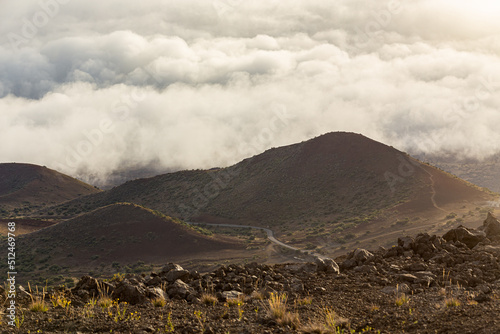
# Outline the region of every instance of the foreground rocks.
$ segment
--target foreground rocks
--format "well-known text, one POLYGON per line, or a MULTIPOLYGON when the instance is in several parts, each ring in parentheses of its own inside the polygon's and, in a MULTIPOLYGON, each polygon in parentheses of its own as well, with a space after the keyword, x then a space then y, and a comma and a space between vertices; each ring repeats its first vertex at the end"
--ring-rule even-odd
POLYGON ((343 328, 366 333, 500 333, 500 327, 500 241, 500 225, 494 216, 489 215, 479 231, 458 227, 441 237, 424 233, 413 237, 400 237, 395 247, 372 251, 357 249, 336 260, 321 258, 312 263, 296 263, 273 265, 251 264, 222 266, 209 274, 186 270, 177 264, 169 263, 159 271, 144 275, 128 275, 110 282, 84 275, 72 290, 61 290, 57 292, 72 301, 72 309, 53 307, 46 313, 25 312, 26 320, 22 332, 41 330, 45 333, 128 333, 152 333, 156 332, 195 333, 297 333, 326 332, 325 310, 333 310, 337 315, 337 324, 343 328), (284 324, 271 315, 268 297, 286 294, 289 313, 297 314, 297 320, 284 324), (108 307, 99 307, 95 301, 107 296, 120 302, 108 307), (127 309, 122 317, 118 316, 123 309, 127 309))

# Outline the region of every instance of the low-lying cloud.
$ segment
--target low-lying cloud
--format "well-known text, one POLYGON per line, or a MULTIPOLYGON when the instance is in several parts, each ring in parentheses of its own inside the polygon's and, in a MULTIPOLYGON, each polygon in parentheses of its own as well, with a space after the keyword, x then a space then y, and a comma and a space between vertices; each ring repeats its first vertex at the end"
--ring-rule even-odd
POLYGON ((489 0, 478 1, 473 8, 467 1, 415 1, 410 4, 398 1, 279 1, 251 2, 232 0, 167 2, 156 0, 144 3, 128 0, 92 1, 44 0, 21 3, 2 2, 0 62, 1 161, 30 162, 45 165, 82 178, 105 178, 111 172, 153 163, 164 170, 226 166, 271 147, 294 143, 330 131, 353 131, 413 153, 453 152, 461 157, 482 158, 500 152, 500 113, 500 43, 495 33, 500 27, 496 19, 500 6, 489 0))

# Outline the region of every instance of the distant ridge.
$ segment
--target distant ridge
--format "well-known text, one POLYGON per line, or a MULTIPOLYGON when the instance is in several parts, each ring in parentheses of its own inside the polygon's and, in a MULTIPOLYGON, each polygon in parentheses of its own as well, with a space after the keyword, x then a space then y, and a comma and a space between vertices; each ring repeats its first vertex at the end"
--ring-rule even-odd
POLYGON ((25 215, 43 207, 57 204, 83 196, 100 192, 100 190, 90 185, 71 177, 45 167, 31 164, 17 163, 2 163, 0 166, 0 208, 4 217, 10 214, 19 215, 25 215))

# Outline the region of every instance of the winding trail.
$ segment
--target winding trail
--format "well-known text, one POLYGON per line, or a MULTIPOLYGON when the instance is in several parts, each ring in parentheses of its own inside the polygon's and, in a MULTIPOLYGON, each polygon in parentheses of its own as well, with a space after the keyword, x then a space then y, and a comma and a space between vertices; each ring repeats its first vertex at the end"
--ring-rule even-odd
POLYGON ((320 259, 330 259, 327 257, 317 253, 313 253, 309 251, 300 249, 286 244, 280 241, 274 236, 274 232, 270 229, 261 227, 247 225, 225 224, 201 223, 189 222, 185 222, 190 225, 211 226, 217 227, 240 228, 246 228, 265 231, 268 239, 275 244, 288 249, 295 251, 299 251, 304 254, 313 256, 320 259))
POLYGON ((444 212, 446 212, 445 210, 438 206, 435 200, 436 192, 435 188, 435 184, 432 173, 431 173, 422 166, 421 165, 421 169, 426 173, 430 176, 429 177, 431 188, 431 201, 433 205, 435 208, 444 212))

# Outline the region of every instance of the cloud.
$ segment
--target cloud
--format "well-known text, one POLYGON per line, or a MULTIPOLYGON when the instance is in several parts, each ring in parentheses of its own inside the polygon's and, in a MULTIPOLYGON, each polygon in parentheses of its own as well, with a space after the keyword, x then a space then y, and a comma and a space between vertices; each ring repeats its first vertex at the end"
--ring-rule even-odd
POLYGON ((417 1, 410 3, 395 1, 344 1, 306 0, 253 2, 230 0, 168 2, 153 0, 144 4, 129 0, 75 2, 58 0, 25 1, 21 7, 6 2, 1 19, 0 80, 1 139, 0 155, 1 161, 25 161, 46 165, 85 179, 104 178, 116 170, 154 164, 164 169, 205 168, 228 165, 272 147, 301 141, 326 132, 339 130, 360 132, 374 139, 414 153, 453 152, 464 157, 482 158, 500 152, 499 124, 500 46, 494 34, 500 27, 495 15, 500 9, 493 1, 485 0, 473 7, 462 1, 417 1))

